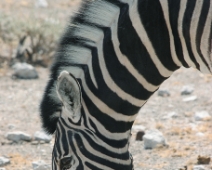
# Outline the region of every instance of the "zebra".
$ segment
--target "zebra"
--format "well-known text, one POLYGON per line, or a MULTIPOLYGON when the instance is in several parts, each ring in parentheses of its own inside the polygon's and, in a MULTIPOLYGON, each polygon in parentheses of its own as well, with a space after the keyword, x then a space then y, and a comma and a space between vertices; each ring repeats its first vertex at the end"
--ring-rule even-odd
POLYGON ((157 90, 164 80, 168 79, 174 71, 182 67, 192 67, 197 69, 204 73, 212 73, 212 67, 211 44, 212 38, 212 0, 84 0, 79 10, 70 22, 60 41, 51 70, 50 78, 45 90, 40 106, 42 123, 44 128, 48 133, 55 134, 55 142, 52 154, 52 170, 63 170, 67 169, 76 170, 94 170, 98 169, 111 170, 113 169, 118 170, 122 169, 129 170, 133 170, 133 160, 131 155, 128 150, 131 133, 131 128, 139 110, 146 102, 151 95, 157 90))

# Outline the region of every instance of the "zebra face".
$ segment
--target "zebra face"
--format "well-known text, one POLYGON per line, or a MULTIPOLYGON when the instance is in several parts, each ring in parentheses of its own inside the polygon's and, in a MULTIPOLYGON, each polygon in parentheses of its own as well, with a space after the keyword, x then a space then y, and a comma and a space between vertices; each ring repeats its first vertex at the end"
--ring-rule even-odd
POLYGON ((62 71, 59 77, 58 77, 56 89, 58 96, 58 97, 62 103, 62 109, 57 125, 55 143, 52 155, 52 168, 55 170, 76 170, 79 164, 79 162, 77 158, 74 153, 75 153, 73 149, 72 149, 76 139, 76 134, 78 133, 73 127, 78 126, 79 122, 81 122, 81 88, 77 80, 74 76, 70 74, 66 71, 62 71))

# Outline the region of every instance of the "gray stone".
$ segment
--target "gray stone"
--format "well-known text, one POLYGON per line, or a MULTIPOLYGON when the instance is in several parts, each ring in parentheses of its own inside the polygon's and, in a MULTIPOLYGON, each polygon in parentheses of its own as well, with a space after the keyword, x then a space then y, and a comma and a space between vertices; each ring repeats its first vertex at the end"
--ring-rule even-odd
POLYGON ((184 98, 183 101, 185 102, 189 102, 197 100, 197 96, 189 96, 191 97, 184 98))
POLYGON ((206 170, 206 168, 202 165, 194 165, 193 168, 193 170, 206 170))
POLYGON ((132 128, 133 131, 145 131, 146 129, 147 128, 141 125, 133 125, 132 128))
POLYGON ((169 119, 176 118, 180 116, 175 112, 171 112, 161 118, 164 119, 162 120, 169 119))
POLYGON ((183 86, 182 90, 181 91, 181 95, 190 95, 192 92, 193 94, 194 88, 190 86, 183 86))
POLYGON ((171 96, 170 95, 169 91, 160 89, 158 91, 158 96, 165 97, 171 96))
POLYGON ((0 157, 0 166, 4 166, 10 163, 10 160, 9 159, 4 157, 0 157))
POLYGON ((11 124, 9 125, 8 126, 9 129, 14 129, 15 127, 15 125, 11 124))
POLYGON ((51 168, 51 166, 47 164, 43 161, 36 161, 32 163, 33 169, 34 170, 50 170, 51 168))
POLYGON ((199 111, 201 112, 196 112, 195 115, 195 120, 198 121, 204 121, 211 120, 211 117, 207 111, 199 111))
POLYGON ((196 132, 196 136, 200 137, 204 137, 206 135, 204 133, 198 132, 197 134, 196 132))
POLYGON ((37 131, 36 133, 35 131, 34 138, 36 141, 43 141, 47 143, 49 143, 51 141, 52 137, 44 132, 40 131, 37 131))
POLYGON ((48 7, 48 2, 45 0, 36 0, 35 5, 37 7, 44 8, 48 7))
POLYGON ((25 63, 17 63, 12 66, 12 67, 14 70, 13 77, 15 77, 19 79, 36 79, 38 78, 38 74, 34 67, 32 65, 25 63))
POLYGON ((165 139, 163 135, 160 131, 156 129, 151 129, 153 130, 148 130, 146 131, 144 137, 143 135, 144 147, 146 149, 152 149, 158 147, 156 146, 164 145, 165 147, 166 143, 165 139))
POLYGON ((25 133, 20 131, 16 131, 14 132, 8 132, 5 136, 7 139, 15 142, 24 141, 31 141, 32 139, 31 135, 25 133))

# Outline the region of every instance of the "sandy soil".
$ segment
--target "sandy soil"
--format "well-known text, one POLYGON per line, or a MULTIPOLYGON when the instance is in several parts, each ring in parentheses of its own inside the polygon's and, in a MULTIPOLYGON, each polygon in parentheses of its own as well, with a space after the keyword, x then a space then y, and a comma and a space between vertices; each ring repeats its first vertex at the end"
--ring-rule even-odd
MULTIPOLYGON (((143 141, 135 141, 135 137, 136 131, 132 131, 132 137, 130 149, 134 157, 134 161, 135 169, 140 170, 165 170, 178 169, 186 165, 192 165, 196 162, 198 155, 207 156, 212 156, 212 120, 200 122, 194 121, 194 112, 203 110, 208 111, 212 116, 212 100, 211 96, 212 86, 212 76, 205 76, 193 69, 180 69, 167 81, 160 87, 169 91, 171 95, 168 97, 159 97, 156 92, 141 110, 134 124, 144 126, 148 129, 157 128, 164 134, 167 140, 168 146, 150 150, 143 150, 143 141), (198 100, 183 103, 183 99, 187 96, 181 96, 181 90, 184 85, 189 85, 193 86, 195 90, 190 96, 196 95, 198 100), (179 117, 163 120, 163 117, 171 112, 176 112, 179 117), (202 132, 204 137, 195 136, 197 132, 202 132), (195 130, 191 128, 195 126, 195 130)), ((5 133, 12 131, 22 131, 32 135, 37 131, 41 130, 41 126, 38 109, 44 88, 48 79, 49 70, 42 68, 37 68, 40 78, 36 80, 17 80, 11 79, 12 70, 8 69, 7 71, 0 70, 0 130, 0 156, 8 156, 12 163, 4 167, 10 170, 32 170, 32 161, 43 160, 50 165, 51 159, 51 152, 54 141, 54 139, 48 144, 35 144, 26 142, 16 143, 12 143, 5 139, 5 133)), ((207 165, 206 168, 210 169, 212 165, 207 165)))
MULTIPOLYGON (((197 122, 193 119, 196 111, 208 111, 212 116, 212 77, 208 75, 204 75, 193 69, 180 69, 168 80, 160 87, 169 91, 171 95, 168 97, 159 97, 156 92, 141 110, 135 122, 137 126, 144 126, 148 129, 157 128, 162 132, 167 140, 168 147, 161 147, 151 150, 143 150, 143 141, 135 141, 136 131, 132 131, 132 136, 130 148, 134 158, 134 165, 136 170, 177 170, 187 165, 189 170, 196 162, 198 155, 212 157, 212 120, 197 122), (188 102, 182 100, 188 96, 181 96, 181 90, 184 85, 189 85, 194 87, 194 91, 190 96, 197 96, 197 100, 188 102), (178 117, 165 120, 162 118, 171 112, 176 112, 178 117), (204 136, 200 137, 195 134, 202 132, 204 136)), ((32 170, 32 161, 43 160, 50 165, 51 159, 51 155, 54 139, 48 144, 39 144, 31 142, 12 143, 5 139, 5 134, 12 131, 22 131, 32 135, 37 131, 41 130, 41 126, 38 109, 44 88, 47 82, 49 73, 48 69, 41 68, 37 68, 39 75, 39 79, 35 80, 19 80, 11 78, 12 72, 11 68, 0 68, 0 156, 7 156, 12 162, 8 165, 4 167, 8 170, 32 170)), ((14 14, 13 11, 22 11, 17 13, 17 19, 23 15, 28 15, 33 11, 37 13, 41 17, 51 16, 53 12, 57 11, 58 20, 66 18, 77 3, 77 1, 63 0, 57 1, 55 0, 49 1, 50 5, 48 9, 40 9, 38 12, 33 6, 33 1, 19 0, 21 1, 9 0, 0 1, 0 11, 6 14, 14 14)), ((205 165, 206 170, 212 169, 212 163, 205 165)))

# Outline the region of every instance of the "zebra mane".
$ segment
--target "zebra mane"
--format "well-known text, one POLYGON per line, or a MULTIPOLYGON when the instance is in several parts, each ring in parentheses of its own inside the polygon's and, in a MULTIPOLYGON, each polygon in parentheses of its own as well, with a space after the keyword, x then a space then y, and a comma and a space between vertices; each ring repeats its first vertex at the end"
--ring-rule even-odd
MULTIPOLYGON (((83 0, 79 10, 75 14, 71 19, 61 39, 60 40, 58 49, 55 55, 55 59, 51 68, 51 75, 49 83, 46 88, 42 103, 49 103, 45 105, 41 105, 41 116, 43 124, 45 130, 50 133, 54 133, 56 126, 57 121, 60 114, 61 109, 62 105, 57 95, 56 90, 56 81, 61 71, 66 70, 72 73, 76 77, 80 78, 83 70, 70 68, 72 67, 69 66, 86 65, 89 67, 89 72, 91 76, 91 79, 95 87, 98 88, 94 75, 92 67, 92 62, 91 60, 92 56, 92 52, 88 47, 94 46, 97 47, 101 44, 98 43, 104 38, 103 32, 99 28, 105 28, 109 27, 116 22, 116 18, 120 9, 108 0, 83 0), (52 106, 51 108, 48 106, 52 106)), ((115 3, 119 4, 119 1, 115 2, 115 3)))

